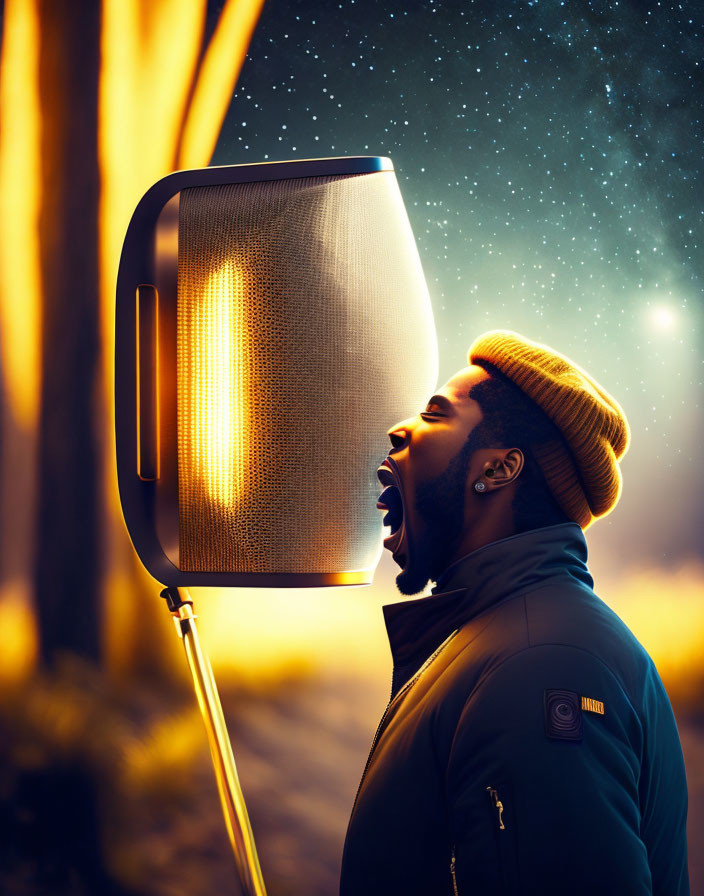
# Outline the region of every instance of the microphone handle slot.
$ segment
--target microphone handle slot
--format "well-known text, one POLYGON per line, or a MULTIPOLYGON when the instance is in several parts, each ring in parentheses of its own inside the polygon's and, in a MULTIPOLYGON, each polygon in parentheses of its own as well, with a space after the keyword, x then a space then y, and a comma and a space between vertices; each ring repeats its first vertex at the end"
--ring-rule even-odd
POLYGON ((139 284, 136 293, 136 382, 137 402, 137 470, 139 478, 144 481, 153 481, 159 478, 159 402, 158 379, 159 356, 158 345, 158 295, 156 287, 150 284, 139 284))

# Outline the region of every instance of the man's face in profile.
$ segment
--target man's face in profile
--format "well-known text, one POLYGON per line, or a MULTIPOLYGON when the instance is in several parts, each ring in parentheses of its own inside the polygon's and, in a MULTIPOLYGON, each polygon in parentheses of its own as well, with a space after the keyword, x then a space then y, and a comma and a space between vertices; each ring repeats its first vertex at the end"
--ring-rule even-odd
POLYGON ((482 473, 476 461, 473 465, 475 447, 467 438, 483 418, 480 406, 468 396, 472 386, 490 377, 483 368, 472 365, 458 372, 431 398, 423 411, 393 427, 388 434, 392 444, 386 464, 392 472, 380 471, 379 477, 384 485, 396 487, 383 491, 381 503, 390 510, 385 523, 392 526, 392 534, 383 541, 402 570, 395 580, 401 594, 412 595, 421 592, 430 580, 435 580, 449 563, 464 530, 467 495, 475 475, 482 473))

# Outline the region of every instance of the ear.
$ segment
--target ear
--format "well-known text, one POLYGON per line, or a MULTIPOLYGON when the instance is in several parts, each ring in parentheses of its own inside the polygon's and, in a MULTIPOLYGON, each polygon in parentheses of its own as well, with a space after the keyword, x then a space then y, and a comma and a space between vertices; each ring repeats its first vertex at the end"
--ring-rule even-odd
POLYGON ((489 488, 501 488, 511 483, 518 477, 524 466, 524 456, 522 452, 519 448, 506 449, 505 453, 496 456, 493 463, 488 466, 494 471, 493 476, 485 478, 489 488))

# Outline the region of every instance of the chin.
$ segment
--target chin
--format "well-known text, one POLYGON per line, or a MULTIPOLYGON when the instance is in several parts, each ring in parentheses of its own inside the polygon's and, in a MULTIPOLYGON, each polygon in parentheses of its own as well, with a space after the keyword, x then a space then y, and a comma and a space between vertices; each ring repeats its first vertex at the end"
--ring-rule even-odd
POLYGON ((427 574, 415 572, 411 569, 405 570, 398 574, 395 581, 398 589, 400 593, 406 596, 412 596, 421 593, 429 583, 430 579, 427 574))
POLYGON ((438 523, 422 538, 417 546, 411 543, 410 532, 406 532, 405 552, 400 556, 402 569, 395 579, 398 589, 403 595, 410 596, 418 594, 423 591, 430 582, 435 582, 439 576, 447 566, 459 541, 460 532, 456 525, 443 525, 438 523))
POLYGON ((406 559, 406 555, 402 555, 402 569, 395 579, 398 590, 405 596, 411 596, 421 593, 429 583, 433 577, 432 573, 428 567, 427 560, 429 559, 427 551, 415 550, 408 544, 406 548, 411 559, 406 559))

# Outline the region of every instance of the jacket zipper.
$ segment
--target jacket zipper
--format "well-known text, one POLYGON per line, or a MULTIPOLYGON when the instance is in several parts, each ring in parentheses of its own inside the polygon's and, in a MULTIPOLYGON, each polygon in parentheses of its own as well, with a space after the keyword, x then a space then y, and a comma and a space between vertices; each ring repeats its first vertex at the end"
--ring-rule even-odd
POLYGON ((510 867, 513 861, 509 848, 512 835, 504 833, 507 829, 503 819, 505 808, 496 787, 488 786, 485 789, 489 796, 492 804, 492 815, 494 810, 499 814, 495 818, 495 823, 498 822, 497 845, 498 852, 497 857, 499 865, 499 872, 502 883, 501 892, 509 893, 510 889, 509 882, 511 875, 510 867))
POLYGON ((486 788, 498 812, 499 830, 505 830, 505 826, 503 822, 502 815, 504 808, 503 804, 499 798, 497 790, 489 786, 486 787, 486 788))
MULTIPOLYGON (((375 733, 367 760, 357 791, 350 816, 350 824, 361 789, 388 713, 392 706, 412 685, 454 637, 460 629, 455 629, 423 664, 413 676, 401 687, 395 696, 391 696, 383 713, 375 733)), ((391 694, 393 695, 393 683, 391 694)))
MULTIPOLYGON (((498 811, 499 830, 505 830, 502 815, 504 808, 502 801, 499 798, 497 789, 487 785, 486 788, 495 807, 498 811)), ((456 875, 456 845, 453 843, 451 856, 450 871, 452 880, 454 896, 459 896, 456 875)))

